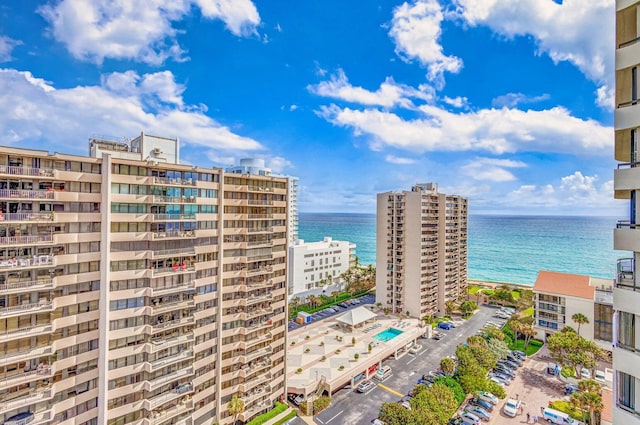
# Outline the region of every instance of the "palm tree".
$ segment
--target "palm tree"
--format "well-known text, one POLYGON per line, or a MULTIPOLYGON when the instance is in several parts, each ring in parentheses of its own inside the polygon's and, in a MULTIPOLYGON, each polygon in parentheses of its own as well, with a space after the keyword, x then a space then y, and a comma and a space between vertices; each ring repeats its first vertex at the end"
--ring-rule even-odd
POLYGON ((235 424, 237 420, 238 415, 242 414, 245 409, 245 404, 243 400, 234 394, 232 398, 227 405, 227 408, 230 414, 234 416, 233 423, 235 424))
POLYGON ((572 394, 570 399, 573 404, 583 410, 589 412, 590 422, 591 424, 595 424, 594 418, 596 413, 602 412, 603 408, 603 404, 601 395, 591 392, 577 392, 572 394))
POLYGON ((532 338, 536 335, 536 331, 535 330, 531 324, 522 324, 520 331, 523 335, 524 337, 524 341, 523 350, 526 351, 526 349, 531 339, 532 338))
POLYGON ((508 322, 508 326, 513 330, 515 338, 516 344, 518 340, 521 333, 523 329, 523 325, 520 321, 513 319, 508 322))
POLYGON ((578 335, 580 332, 580 328, 581 324, 588 324, 589 320, 584 314, 580 313, 576 313, 572 315, 572 319, 578 326, 577 331, 578 335))
POLYGON ((454 302, 450 300, 445 302, 445 309, 447 313, 448 314, 450 315, 456 308, 456 306, 454 302))
POLYGON ((309 294, 308 299, 309 304, 312 308, 316 306, 318 302, 318 298, 314 295, 310 295, 309 294))
POLYGON ((332 291, 331 294, 332 297, 334 297, 334 303, 337 302, 337 297, 340 293, 337 291, 332 291))
POLYGON ((448 357, 445 357, 441 359, 440 364, 440 368, 445 374, 449 375, 453 375, 455 372, 456 365, 454 360, 448 357))

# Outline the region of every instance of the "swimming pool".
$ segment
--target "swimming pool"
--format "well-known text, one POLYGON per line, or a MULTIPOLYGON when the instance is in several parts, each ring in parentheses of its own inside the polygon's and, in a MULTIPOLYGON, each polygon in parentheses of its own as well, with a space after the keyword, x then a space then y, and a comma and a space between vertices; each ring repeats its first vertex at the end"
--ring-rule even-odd
POLYGON ((396 329, 390 328, 387 329, 373 336, 373 338, 379 341, 383 342, 387 342, 390 340, 403 333, 402 331, 396 329))

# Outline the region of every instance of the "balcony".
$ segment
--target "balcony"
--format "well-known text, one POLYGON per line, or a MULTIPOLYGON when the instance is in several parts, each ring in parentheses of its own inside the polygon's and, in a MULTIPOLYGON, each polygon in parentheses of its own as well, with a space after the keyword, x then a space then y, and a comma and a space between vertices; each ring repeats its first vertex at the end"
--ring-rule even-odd
POLYGON ((195 196, 171 196, 157 195, 153 195, 152 199, 154 203, 195 203, 198 198, 195 196))
POLYGON ((21 245, 28 245, 51 244, 53 241, 53 236, 50 234, 43 234, 45 235, 20 236, 0 237, 0 246, 21 245))
POLYGON ((246 274, 248 275, 246 276, 251 276, 266 273, 270 273, 274 269, 270 266, 265 266, 267 267, 261 267, 247 270, 246 274))
POLYGON ((29 213, 6 213, 4 214, 0 213, 0 222, 17 222, 21 223, 28 222, 50 222, 54 221, 55 215, 54 213, 36 212, 31 212, 29 213))
POLYGON ((0 333, 0 343, 2 343, 16 339, 34 336, 43 335, 41 334, 52 332, 52 325, 42 325, 40 326, 35 326, 20 328, 13 330, 8 330, 3 333, 0 333))
POLYGON ((176 221, 195 221, 196 217, 195 214, 172 214, 158 213, 153 215, 153 222, 176 221))
POLYGON ((53 280, 50 278, 44 278, 39 280, 33 281, 20 281, 14 282, 10 281, 4 285, 0 284, 0 294, 14 293, 27 291, 39 289, 52 288, 53 286, 53 280))
POLYGON ((272 352, 272 347, 268 346, 251 352, 244 355, 244 362, 242 363, 247 363, 265 355, 270 355, 272 352))
POLYGON ((169 356, 150 362, 151 366, 151 372, 155 371, 159 369, 183 360, 189 359, 193 357, 193 350, 187 350, 181 352, 174 355, 169 356))
POLYGON ((640 226, 627 220, 619 220, 614 231, 614 249, 617 250, 631 251, 635 252, 640 251, 640 233, 638 230, 640 226))
POLYGON ((634 259, 632 258, 617 259, 617 272, 615 284, 615 287, 635 291, 640 291, 640 284, 638 287, 635 282, 634 273, 635 268, 634 265, 634 259))
POLYGON ((272 377, 271 372, 266 373, 253 378, 250 378, 242 384, 240 384, 240 392, 247 392, 256 387, 260 385, 271 381, 272 377))
POLYGON ((170 178, 154 176, 153 179, 153 185, 168 185, 195 186, 196 182, 191 178, 186 179, 178 178, 170 178))
POLYGON ((245 305, 249 306, 260 302, 270 301, 274 298, 272 294, 264 294, 264 295, 249 297, 245 299, 241 299, 243 300, 245 305))
POLYGON ((264 261, 273 259, 273 254, 265 254, 261 255, 256 255, 248 256, 247 258, 247 262, 264 261))
POLYGON ((161 424, 181 414, 185 413, 189 411, 193 408, 193 400, 186 401, 186 400, 177 404, 165 410, 163 409, 159 411, 151 413, 151 417, 150 424, 155 425, 161 424))
POLYGON ((31 313, 33 312, 53 310, 53 303, 47 300, 36 303, 32 303, 14 306, 5 307, 0 309, 0 317, 8 317, 31 313))
POLYGON ((152 277, 156 277, 167 274, 183 273, 188 272, 195 272, 195 266, 188 266, 185 264, 181 265, 177 265, 177 264, 171 267, 157 268, 152 269, 152 277))
POLYGON ((249 282, 247 283, 247 287, 254 289, 267 287, 272 285, 272 280, 270 279, 266 279, 256 282, 249 282))
POLYGON ((251 227, 246 229, 247 233, 269 233, 273 232, 273 227, 251 227))
POLYGON ((154 353, 158 351, 164 350, 176 345, 181 344, 189 343, 194 341, 194 337, 193 333, 188 333, 183 335, 166 339, 164 338, 155 340, 151 342, 151 352, 154 353))
POLYGON ((240 378, 247 378, 257 372, 267 368, 271 368, 272 363, 269 359, 262 361, 257 361, 252 364, 247 364, 243 365, 240 369, 240 378))
POLYGON ((272 219, 274 215, 272 214, 248 214, 248 219, 251 220, 255 220, 272 219))
POLYGON ((52 398, 52 393, 50 389, 45 391, 34 391, 24 396, 16 398, 6 401, 0 402, 0 414, 3 414, 9 411, 26 406, 48 400, 52 398))
POLYGON ((15 176, 42 177, 56 177, 56 170, 49 168, 36 168, 17 166, 12 166, 0 165, 0 174, 15 176))
POLYGON ((195 255, 195 247, 183 247, 185 248, 172 249, 160 250, 152 251, 152 259, 164 258, 168 257, 187 256, 191 256, 195 255))
POLYGON ((23 361, 32 358, 44 356, 52 353, 52 348, 48 345, 40 346, 18 351, 5 353, 1 356, 3 360, 9 363, 12 362, 23 361))
POLYGON ((51 191, 45 190, 24 190, 4 189, 0 189, 0 198, 28 199, 44 199, 53 200, 55 192, 52 189, 51 191))
POLYGON ((160 295, 168 293, 177 292, 196 288, 195 287, 195 281, 189 281, 183 283, 172 286, 164 287, 152 287, 152 295, 160 295))
POLYGON ((53 377, 51 367, 47 365, 43 365, 38 367, 37 369, 21 373, 14 374, 10 376, 0 377, 0 387, 5 389, 9 387, 16 386, 37 380, 41 380, 53 377))
POLYGON ((188 367, 183 369, 163 375, 159 376, 154 379, 148 380, 145 385, 145 389, 148 391, 153 391, 163 385, 168 383, 193 374, 193 367, 188 367))
POLYGON ((179 238, 196 238, 195 231, 192 230, 188 231, 159 231, 151 232, 153 239, 160 239, 164 238, 168 239, 179 238))
POLYGON ((153 325, 152 324, 152 328, 154 332, 158 332, 163 331, 176 327, 195 324, 195 320, 193 316, 188 317, 184 317, 180 319, 172 320, 164 322, 160 322, 153 325))
POLYGON ((156 396, 145 401, 143 407, 147 410, 152 410, 162 405, 172 401, 180 398, 184 398, 187 394, 193 392, 193 389, 191 385, 186 385, 184 386, 189 388, 186 390, 179 390, 180 386, 177 387, 172 390, 156 396))

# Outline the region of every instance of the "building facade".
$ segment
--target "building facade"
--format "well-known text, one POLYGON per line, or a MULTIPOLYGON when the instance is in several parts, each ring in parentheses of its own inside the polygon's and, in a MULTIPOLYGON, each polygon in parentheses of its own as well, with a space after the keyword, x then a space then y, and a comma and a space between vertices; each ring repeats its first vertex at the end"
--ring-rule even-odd
POLYGON ((613 285, 611 280, 593 278, 589 276, 547 271, 539 272, 533 288, 534 296, 534 328, 537 333, 536 338, 543 341, 552 334, 562 330, 566 325, 578 330, 578 325, 572 320, 572 316, 577 313, 582 314, 588 319, 588 323, 581 324, 579 328, 581 336, 596 343, 605 350, 611 351, 613 340, 613 285))
POLYGON ((325 237, 323 241, 315 242, 307 242, 300 240, 294 245, 289 248, 289 297, 317 288, 340 283, 340 275, 350 268, 350 261, 356 246, 348 241, 335 241, 330 237, 325 237))
POLYGON ((614 309, 615 307, 613 365, 615 372, 613 424, 640 424, 640 283, 636 277, 636 263, 640 250, 640 245, 638 195, 640 191, 640 141, 639 137, 640 115, 638 69, 640 65, 640 2, 636 0, 616 0, 616 54, 615 58, 616 80, 616 108, 614 114, 615 146, 615 156, 618 166, 614 173, 614 194, 616 199, 625 199, 629 204, 629 219, 619 221, 614 232, 614 249, 632 252, 631 257, 618 260, 614 294, 614 309))
POLYGON ((429 315, 444 315, 445 303, 466 295, 467 285, 467 198, 439 193, 435 184, 416 184, 410 191, 381 193, 377 195, 376 272, 376 300, 391 311, 397 313, 408 313, 413 317, 422 318, 429 315))
POLYGON ((0 423, 64 424, 229 424, 232 419, 226 406, 233 394, 245 400, 245 411, 238 419, 245 420, 263 411, 284 394, 284 365, 286 280, 286 180, 260 176, 226 176, 223 170, 179 165, 178 140, 144 135, 126 142, 91 139, 89 157, 13 148, 0 147, 0 316, 2 345, 0 374, 0 423))

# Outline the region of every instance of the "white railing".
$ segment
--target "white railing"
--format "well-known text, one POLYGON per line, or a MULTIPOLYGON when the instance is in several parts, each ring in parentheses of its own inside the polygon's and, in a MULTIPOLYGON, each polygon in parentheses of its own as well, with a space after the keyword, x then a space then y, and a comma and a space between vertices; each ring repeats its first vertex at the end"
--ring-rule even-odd
POLYGON ((28 281, 22 282, 8 283, 4 285, 0 285, 0 291, 4 290, 23 289, 30 288, 35 286, 42 287, 52 287, 53 283, 52 279, 47 278, 47 279, 35 281, 28 281))
POLYGON ((152 325, 153 329, 161 329, 169 327, 174 326, 184 325, 194 323, 195 321, 193 317, 185 317, 185 318, 173 320, 152 325))
POLYGON ((195 237, 195 231, 191 230, 192 231, 176 231, 156 232, 152 232, 153 234, 154 239, 163 238, 186 237, 192 238, 195 237))
POLYGON ((10 338, 19 337, 25 334, 34 333, 39 334, 53 331, 51 325, 46 325, 44 326, 35 326, 20 328, 13 330, 9 330, 4 333, 0 333, 0 341, 6 340, 10 338))
POLYGON ((153 276, 166 273, 189 272, 194 272, 196 267, 192 266, 186 266, 178 265, 174 267, 170 267, 158 268, 152 269, 152 272, 153 276))
POLYGON ((195 282, 191 281, 190 281, 188 282, 187 282, 171 286, 161 287, 152 287, 152 292, 154 295, 160 293, 167 292, 176 291, 195 288, 195 282))
POLYGON ((24 190, 4 189, 0 189, 0 198, 16 198, 39 199, 54 199, 54 192, 52 191, 40 190, 36 191, 32 190, 24 190))
POLYGON ((158 184, 181 185, 188 185, 195 186, 195 181, 191 178, 186 179, 178 178, 173 178, 159 177, 155 176, 154 179, 154 184, 158 184))
POLYGON ((153 371, 157 369, 178 361, 189 358, 193 356, 193 352, 191 350, 187 350, 180 353, 160 359, 151 362, 151 370, 153 371))
POLYGON ((18 236, 4 237, 0 237, 0 245, 25 245, 41 243, 50 243, 54 240, 52 235, 35 235, 33 236, 18 236))
POLYGON ((172 214, 162 213, 158 213, 153 215, 154 220, 158 221, 181 220, 195 220, 195 214, 172 214))
POLYGON ((195 247, 186 247, 184 248, 170 249, 153 251, 153 257, 168 256, 177 255, 175 256, 186 255, 195 255, 195 247))
POLYGON ((153 202, 170 203, 196 203, 196 196, 173 196, 153 195, 153 202))
POLYGON ((13 268, 27 267, 48 265, 52 265, 54 262, 54 256, 48 255, 42 255, 44 256, 25 257, 21 257, 8 260, 0 260, 0 269, 13 268))
POLYGON ((34 212, 36 213, 0 213, 0 221, 18 221, 22 222, 29 221, 54 221, 55 214, 53 213, 34 212))
POLYGON ((17 166, 12 166, 0 165, 0 174, 21 175, 26 176, 30 176, 37 177, 35 176, 48 177, 54 177, 55 173, 55 169, 45 168, 36 168, 17 166))
POLYGON ((53 305, 51 301, 43 301, 43 302, 27 304, 8 307, 0 308, 0 316, 13 314, 18 313, 26 312, 32 310, 51 309, 53 305))

